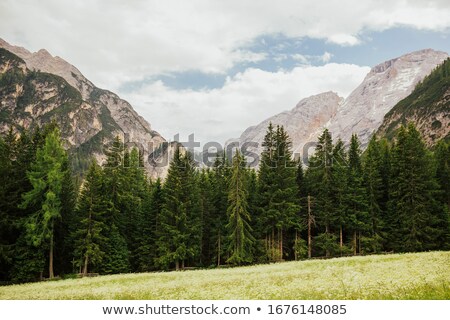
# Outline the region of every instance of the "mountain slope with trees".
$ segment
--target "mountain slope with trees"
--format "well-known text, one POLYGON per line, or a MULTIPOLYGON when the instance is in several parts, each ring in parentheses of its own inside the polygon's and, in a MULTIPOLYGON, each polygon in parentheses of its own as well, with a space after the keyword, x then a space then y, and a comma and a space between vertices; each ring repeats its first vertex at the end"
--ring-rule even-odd
POLYGON ((450 59, 447 59, 419 83, 410 95, 395 105, 385 116, 383 122, 378 130, 378 135, 385 136, 391 140, 400 126, 413 122, 421 133, 427 145, 432 146, 442 139, 450 140, 450 59))

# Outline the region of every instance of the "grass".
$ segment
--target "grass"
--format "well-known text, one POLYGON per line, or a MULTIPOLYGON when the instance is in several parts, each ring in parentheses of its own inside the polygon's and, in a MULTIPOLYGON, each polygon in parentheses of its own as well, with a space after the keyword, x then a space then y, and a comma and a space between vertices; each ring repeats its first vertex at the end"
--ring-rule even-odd
POLYGON ((94 278, 74 279, 0 287, 0 299, 184 299, 297 299, 301 300, 314 299, 450 299, 450 252, 431 252, 425 253, 382 255, 293 262, 225 269, 201 270, 178 272, 129 274, 102 276, 94 278))

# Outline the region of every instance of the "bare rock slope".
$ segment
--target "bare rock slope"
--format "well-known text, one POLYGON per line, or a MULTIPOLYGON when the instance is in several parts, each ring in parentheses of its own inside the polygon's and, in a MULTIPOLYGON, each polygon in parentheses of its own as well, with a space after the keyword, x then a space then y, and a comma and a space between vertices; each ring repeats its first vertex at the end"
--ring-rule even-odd
MULTIPOLYGON (((32 53, 23 48, 11 45, 0 38, 0 48, 4 49, 0 62, 0 74, 17 73, 22 74, 17 79, 13 90, 4 90, 0 96, 1 100, 0 110, 5 116, 0 119, 0 130, 4 131, 10 124, 15 123, 27 128, 36 124, 40 125, 55 118, 61 127, 63 136, 68 143, 67 148, 73 150, 77 149, 86 156, 94 156, 101 162, 104 158, 102 151, 102 145, 118 135, 127 141, 138 146, 143 149, 145 158, 154 157, 153 151, 159 147, 159 157, 163 157, 170 148, 161 148, 161 144, 166 141, 160 134, 152 129, 149 123, 138 114, 127 101, 122 99, 112 92, 98 88, 90 81, 83 76, 79 70, 69 63, 59 57, 54 57, 44 49, 32 53)), ((147 170, 154 177, 164 177, 168 166, 158 166, 150 161, 144 161, 147 170)))
POLYGON ((382 63, 372 68, 363 81, 345 100, 334 93, 328 92, 309 97, 302 100, 291 111, 286 111, 269 118, 257 125, 250 127, 244 131, 238 140, 241 143, 252 141, 259 144, 258 152, 262 150, 261 145, 267 126, 271 122, 275 125, 283 125, 292 139, 293 145, 293 151, 301 153, 303 145, 315 141, 324 128, 328 128, 335 139, 339 137, 348 144, 352 133, 356 133, 360 139, 363 147, 366 146, 371 136, 380 126, 385 115, 401 100, 408 96, 420 82, 448 57, 448 53, 427 49, 413 52, 382 63))

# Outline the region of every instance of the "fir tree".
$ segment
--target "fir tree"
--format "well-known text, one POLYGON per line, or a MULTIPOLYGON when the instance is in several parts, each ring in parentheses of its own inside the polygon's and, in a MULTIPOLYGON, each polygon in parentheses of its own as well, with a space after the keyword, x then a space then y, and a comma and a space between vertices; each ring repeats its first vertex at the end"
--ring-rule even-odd
POLYGON ((194 165, 191 155, 188 152, 182 156, 178 146, 174 153, 174 157, 170 165, 166 182, 163 189, 164 201, 159 219, 160 227, 159 234, 157 242, 159 255, 157 261, 162 268, 169 268, 171 264, 175 264, 175 270, 184 269, 186 260, 198 257, 200 253, 201 226, 199 218, 200 212, 194 165))
POLYGON ((230 256, 227 260, 228 263, 236 265, 251 263, 253 259, 252 251, 254 239, 251 233, 252 231, 249 223, 251 219, 248 210, 248 193, 246 189, 246 176, 245 161, 238 151, 236 151, 233 160, 232 174, 229 186, 228 205, 227 213, 229 221, 227 227, 229 234, 229 248, 230 256))
POLYGON ((371 252, 380 252, 382 247, 383 238, 382 233, 383 225, 382 208, 383 188, 382 171, 381 167, 382 163, 381 152, 379 144, 375 135, 371 139, 365 154, 364 163, 364 168, 363 172, 364 176, 364 181, 366 189, 367 207, 370 220, 370 241, 368 250, 371 252))
POLYGON ((210 242, 214 245, 214 253, 212 254, 212 258, 217 266, 220 266, 225 259, 223 258, 226 252, 227 245, 226 232, 227 217, 228 195, 228 187, 230 176, 230 167, 224 151, 222 154, 217 154, 211 173, 211 177, 210 181, 212 190, 211 189, 212 204, 210 232, 211 236, 210 242))
POLYGON ((89 267, 98 265, 102 261, 104 254, 102 250, 102 242, 108 241, 103 234, 105 227, 103 216, 105 209, 104 203, 101 195, 102 189, 102 174, 101 169, 94 159, 88 171, 80 196, 80 199, 77 205, 76 211, 78 219, 77 228, 74 232, 73 237, 75 240, 75 245, 74 258, 78 261, 83 274, 87 275, 89 267))
POLYGON ((338 251, 338 247, 336 241, 337 237, 332 231, 332 226, 334 226, 337 218, 335 208, 333 188, 333 174, 332 170, 333 160, 333 146, 331 134, 326 128, 318 140, 314 155, 309 159, 309 166, 306 174, 311 194, 314 200, 315 218, 319 229, 319 234, 315 239, 317 247, 325 252, 325 256, 330 256, 334 251, 338 251))
POLYGON ((422 251, 436 248, 436 238, 441 235, 442 230, 439 230, 439 218, 435 211, 436 207, 434 196, 437 186, 436 182, 434 178, 432 161, 426 150, 425 145, 419 133, 413 124, 409 124, 407 128, 401 127, 399 131, 393 151, 391 185, 391 191, 390 209, 391 214, 396 216, 395 225, 392 226, 395 233, 391 237, 394 249, 400 251, 422 251))
POLYGON ((332 180, 332 188, 334 196, 335 208, 335 221, 336 225, 339 229, 339 250, 341 255, 346 253, 347 249, 345 245, 345 232, 349 225, 349 219, 347 198, 348 190, 348 181, 347 177, 348 167, 347 153, 345 151, 344 144, 340 138, 333 147, 332 180))
POLYGON ((364 183, 362 171, 361 154, 360 144, 356 134, 353 134, 351 140, 348 156, 348 163, 349 163, 347 176, 348 182, 348 190, 347 205, 350 229, 353 231, 352 245, 354 254, 363 253, 362 242, 367 235, 369 227, 369 219, 367 210, 366 191, 364 187, 364 183))

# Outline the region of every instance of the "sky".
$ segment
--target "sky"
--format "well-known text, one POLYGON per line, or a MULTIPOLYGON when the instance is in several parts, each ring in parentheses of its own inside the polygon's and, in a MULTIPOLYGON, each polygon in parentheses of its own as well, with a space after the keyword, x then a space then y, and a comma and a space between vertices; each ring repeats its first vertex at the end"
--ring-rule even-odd
POLYGON ((291 109, 303 98, 326 91, 334 91, 344 98, 358 86, 372 66, 412 51, 428 48, 450 52, 450 1, 425 1, 421 0, 381 1, 342 0, 338 1, 266 0, 191 0, 187 1, 101 0, 80 0, 76 1, 54 0, 0 0, 0 37, 12 44, 22 46, 33 52, 44 48, 74 65, 97 86, 114 92, 126 100, 159 132, 170 141, 178 133, 181 141, 187 141, 188 135, 194 133, 195 139, 203 144, 209 141, 223 142, 239 136, 246 128, 282 111, 291 109))

